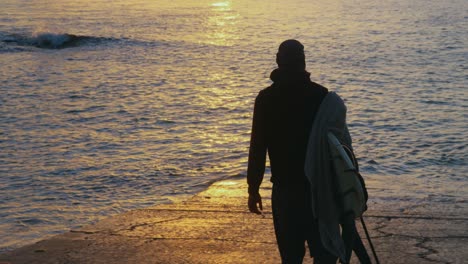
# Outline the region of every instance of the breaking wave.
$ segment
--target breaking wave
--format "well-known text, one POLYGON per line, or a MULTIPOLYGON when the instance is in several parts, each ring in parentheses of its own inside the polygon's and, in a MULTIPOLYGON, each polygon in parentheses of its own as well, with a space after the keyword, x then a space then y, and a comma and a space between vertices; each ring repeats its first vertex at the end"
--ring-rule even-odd
POLYGON ((44 33, 38 33, 31 36, 22 35, 18 34, 0 34, 0 42, 3 42, 5 44, 20 46, 30 46, 43 49, 61 49, 93 44, 97 44, 100 42, 112 40, 112 38, 97 37, 89 36, 85 36, 63 33, 52 33, 46 32, 44 33))

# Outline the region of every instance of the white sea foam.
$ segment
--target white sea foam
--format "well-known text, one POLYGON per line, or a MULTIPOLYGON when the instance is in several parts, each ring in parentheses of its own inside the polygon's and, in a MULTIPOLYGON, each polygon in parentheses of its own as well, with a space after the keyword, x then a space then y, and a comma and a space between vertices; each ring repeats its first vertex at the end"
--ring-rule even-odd
POLYGON ((44 47, 57 48, 61 47, 65 44, 70 42, 74 37, 74 36, 67 34, 54 33, 50 33, 46 32, 47 33, 35 33, 32 38, 31 41, 40 47, 44 47))

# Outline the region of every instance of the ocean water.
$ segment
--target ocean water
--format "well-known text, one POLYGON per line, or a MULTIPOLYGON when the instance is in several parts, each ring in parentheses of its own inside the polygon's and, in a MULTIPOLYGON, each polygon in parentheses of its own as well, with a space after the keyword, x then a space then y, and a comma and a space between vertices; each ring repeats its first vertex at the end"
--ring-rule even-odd
POLYGON ((234 0, 228 1, 188 0, 119 0, 113 1, 1 0, 0 9, 0 251, 9 250, 126 210, 186 199, 220 179, 245 177, 253 103, 256 94, 270 84, 269 74, 275 67, 276 48, 283 40, 295 37, 306 46, 307 66, 313 80, 339 93, 347 101, 348 120, 358 158, 370 192, 370 210, 430 216, 437 215, 464 217, 468 214, 467 144, 468 24, 468 2, 464 0, 435 1, 429 0, 359 0, 347 1, 325 0, 234 0))

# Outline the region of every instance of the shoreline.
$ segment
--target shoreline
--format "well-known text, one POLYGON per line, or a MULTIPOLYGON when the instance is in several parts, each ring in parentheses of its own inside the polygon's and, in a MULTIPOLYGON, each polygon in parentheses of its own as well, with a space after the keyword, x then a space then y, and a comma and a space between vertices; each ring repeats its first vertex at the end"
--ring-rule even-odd
MULTIPOLYGON (((158 205, 142 209, 137 209, 105 218, 97 223, 45 239, 33 244, 0 254, 0 263, 182 263, 281 263, 276 245, 272 221, 270 197, 271 183, 266 181, 262 184, 261 193, 264 204, 264 215, 249 214, 246 204, 247 198, 245 179, 228 179, 215 182, 204 191, 183 202, 158 205)), ((377 211, 374 204, 364 217, 381 263, 461 263, 468 258, 468 218, 458 217, 438 217, 419 215, 406 215, 399 212, 377 211)), ((356 224, 367 249, 371 253, 360 224, 356 224)), ((353 254, 352 263, 359 263, 353 254)), ((310 261, 306 256, 304 262, 310 261)))

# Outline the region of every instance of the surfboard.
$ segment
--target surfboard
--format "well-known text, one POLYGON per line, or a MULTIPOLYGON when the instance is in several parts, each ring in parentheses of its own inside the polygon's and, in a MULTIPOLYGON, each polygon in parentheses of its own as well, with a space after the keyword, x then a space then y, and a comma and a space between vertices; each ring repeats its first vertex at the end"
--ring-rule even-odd
POLYGON ((359 178, 357 169, 351 158, 347 153, 342 144, 332 132, 328 132, 327 134, 333 168, 337 186, 339 201, 342 208, 342 214, 353 213, 356 218, 361 216, 366 209, 366 201, 363 187, 359 178))

